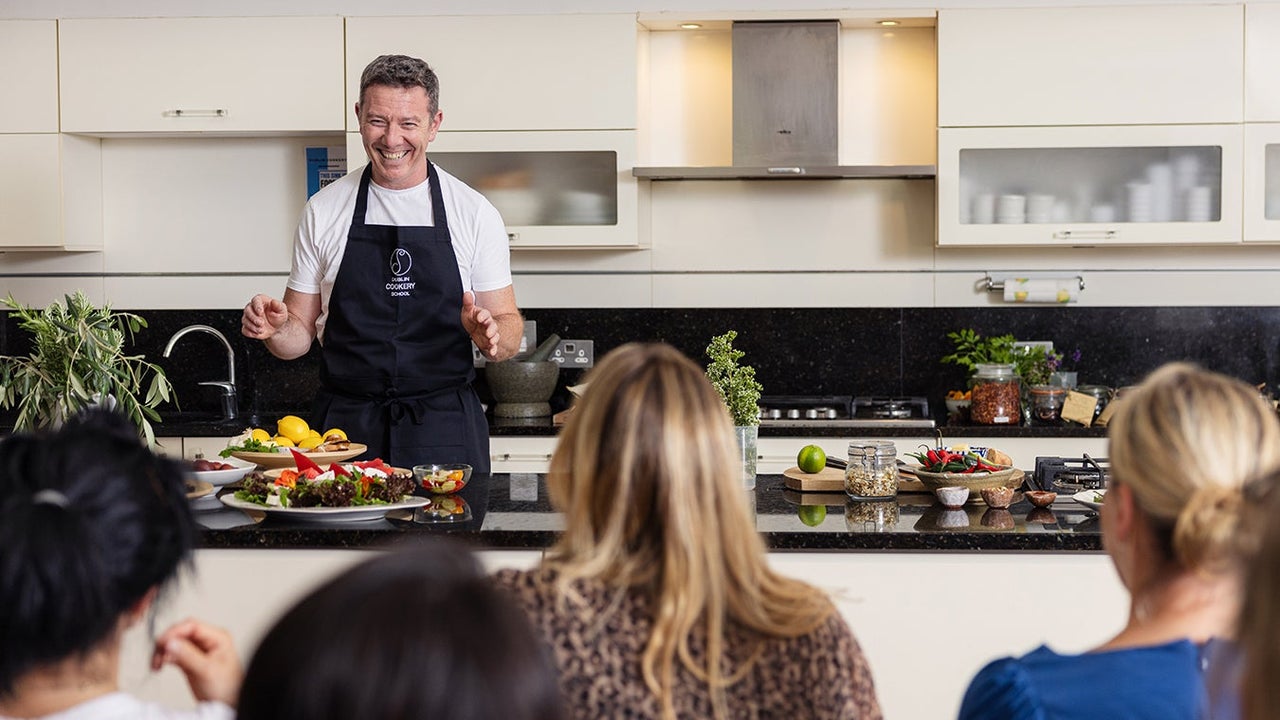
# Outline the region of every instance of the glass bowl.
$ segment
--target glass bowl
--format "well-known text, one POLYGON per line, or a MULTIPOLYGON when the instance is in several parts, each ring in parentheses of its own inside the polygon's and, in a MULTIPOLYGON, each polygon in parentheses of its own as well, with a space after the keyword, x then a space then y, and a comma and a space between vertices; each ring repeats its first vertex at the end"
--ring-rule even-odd
POLYGON ((468 483, 472 473, 472 466, 461 463, 445 463, 441 464, 429 464, 417 465, 413 467, 414 476, 419 485, 433 494, 442 495, 451 494, 459 491, 468 483))

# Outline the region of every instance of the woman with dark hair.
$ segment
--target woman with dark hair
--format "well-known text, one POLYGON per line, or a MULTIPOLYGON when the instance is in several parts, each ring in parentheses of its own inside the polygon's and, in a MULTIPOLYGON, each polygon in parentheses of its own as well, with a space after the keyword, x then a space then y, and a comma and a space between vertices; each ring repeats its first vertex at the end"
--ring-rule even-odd
POLYGON ((742 488, 729 414, 701 368, 667 344, 629 344, 612 351, 589 375, 589 385, 560 436, 547 479, 550 501, 564 516, 565 530, 537 570, 498 572, 496 581, 511 591, 554 654, 559 670, 561 693, 576 718, 799 718, 848 720, 881 716, 869 666, 854 636, 829 597, 815 587, 772 571, 742 488))
POLYGON ((226 632, 190 619, 171 628, 156 640, 153 669, 170 662, 183 671, 199 704, 194 712, 171 712, 120 692, 117 678, 123 634, 149 611, 158 595, 190 560, 195 537, 193 520, 187 504, 183 471, 176 462, 157 456, 141 443, 132 424, 114 412, 92 411, 73 418, 56 432, 10 436, 0 443, 0 718, 148 718, 230 719, 240 677, 239 661, 226 632))
POLYGON ((522 614, 488 579, 465 547, 444 539, 431 539, 426 546, 383 555, 350 569, 308 594, 269 630, 249 663, 238 704, 238 720, 422 720, 447 717, 451 720, 558 720, 562 717, 553 669, 522 614))

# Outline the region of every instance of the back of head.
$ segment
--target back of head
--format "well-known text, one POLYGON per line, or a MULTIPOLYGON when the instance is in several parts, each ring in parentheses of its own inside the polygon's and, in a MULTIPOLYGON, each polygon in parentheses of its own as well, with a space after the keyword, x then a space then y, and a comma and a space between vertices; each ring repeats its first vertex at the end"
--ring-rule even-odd
POLYGON ((1247 514, 1249 526, 1259 534, 1260 540, 1256 553, 1247 561, 1240 621, 1237 637, 1243 652, 1243 672, 1240 704, 1243 711, 1242 716, 1251 720, 1267 720, 1280 716, 1280 690, 1274 680, 1280 676, 1280 604, 1276 600, 1280 595, 1280 524, 1275 520, 1280 514, 1280 475, 1279 471, 1253 492, 1247 514))
POLYGON ((439 82, 435 73, 426 62, 420 59, 404 55, 383 55, 376 58, 367 65, 362 73, 358 97, 363 101, 367 87, 379 85, 401 88, 421 87, 428 95, 430 112, 433 116, 439 108, 439 82))
POLYGON ((27 671, 91 651, 114 633, 122 616, 151 590, 174 577, 194 545, 195 527, 185 496, 184 473, 177 463, 154 455, 139 439, 135 427, 121 416, 105 411, 92 411, 76 417, 54 432, 13 435, 0 442, 0 609, 0 693, 12 692, 14 682, 27 671))
POLYGON ((558 720, 562 715, 554 670, 521 611, 487 579, 465 546, 435 538, 423 546, 379 556, 340 575, 308 594, 269 630, 250 661, 238 703, 238 720, 410 720, 446 717, 456 720, 558 720))
POLYGON ((1241 381, 1185 363, 1170 363, 1153 372, 1132 393, 1120 399, 1108 429, 1112 478, 1132 489, 1139 507, 1151 518, 1172 559, 1185 568, 1211 571, 1233 566, 1241 546, 1240 515, 1243 488, 1262 480, 1272 470, 1280 466, 1280 420, 1254 389, 1241 381))
MULTIPOLYGON (((726 408, 698 365, 665 344, 628 344, 609 353, 589 375, 589 387, 561 435, 547 477, 552 501, 565 514, 567 526, 556 553, 576 564, 592 565, 591 573, 624 585, 650 585, 677 566, 685 569, 694 583, 722 581, 722 565, 739 553, 762 555, 764 550, 747 507, 733 452, 732 428, 726 408)), ((683 578, 667 577, 668 583, 683 583, 683 578)), ((694 593, 699 587, 684 587, 694 593)))

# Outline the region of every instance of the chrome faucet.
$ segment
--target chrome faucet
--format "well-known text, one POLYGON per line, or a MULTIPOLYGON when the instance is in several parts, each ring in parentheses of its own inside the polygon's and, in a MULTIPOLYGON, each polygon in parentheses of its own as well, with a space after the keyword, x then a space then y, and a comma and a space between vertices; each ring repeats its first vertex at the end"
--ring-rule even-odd
POLYGON ((161 355, 167 359, 179 339, 189 333, 198 331, 213 335, 220 341, 227 351, 228 371, 228 379, 224 381, 212 381, 200 382, 199 385, 216 387, 221 390, 220 396, 222 408, 223 419, 230 420, 237 418, 238 410, 234 350, 226 337, 217 329, 207 325, 199 324, 193 324, 185 327, 174 333, 168 341, 161 355))

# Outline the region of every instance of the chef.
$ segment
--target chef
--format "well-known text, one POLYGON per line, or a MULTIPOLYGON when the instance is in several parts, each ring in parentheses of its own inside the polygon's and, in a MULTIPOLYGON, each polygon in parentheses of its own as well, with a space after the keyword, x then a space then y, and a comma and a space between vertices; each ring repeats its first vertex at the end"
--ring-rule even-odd
POLYGON ((296 234, 291 271, 283 300, 256 294, 242 312, 242 334, 264 341, 270 353, 285 360, 300 357, 317 338, 321 346, 321 386, 313 410, 313 425, 344 428, 351 440, 369 445, 368 453, 401 467, 430 462, 466 462, 478 472, 490 471, 488 425, 472 385, 475 376, 472 343, 492 362, 507 359, 517 351, 524 325, 513 292, 506 232, 500 214, 484 197, 429 161, 425 152, 441 126, 437 76, 424 61, 401 55, 383 55, 364 68, 355 110, 369 164, 320 190, 306 203, 296 234))

